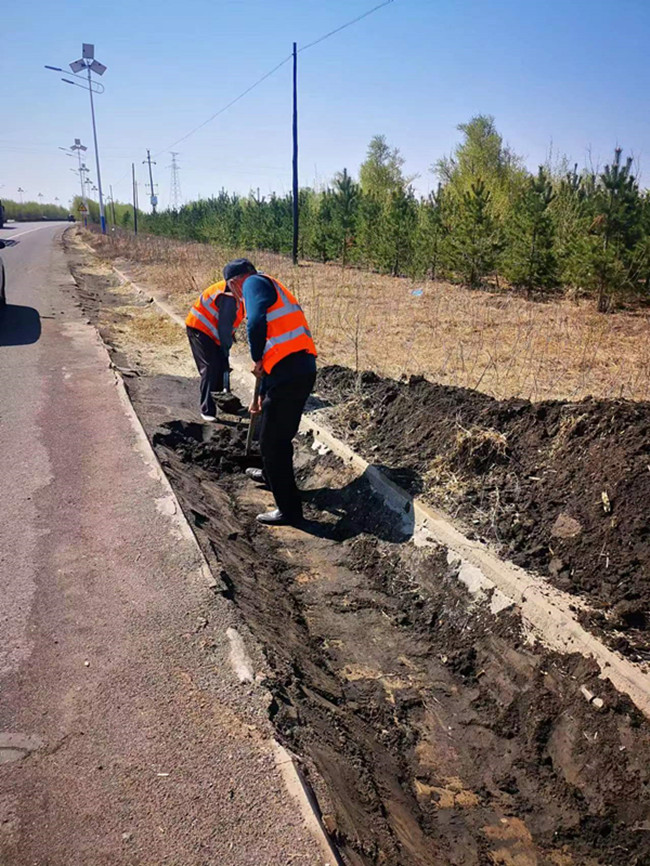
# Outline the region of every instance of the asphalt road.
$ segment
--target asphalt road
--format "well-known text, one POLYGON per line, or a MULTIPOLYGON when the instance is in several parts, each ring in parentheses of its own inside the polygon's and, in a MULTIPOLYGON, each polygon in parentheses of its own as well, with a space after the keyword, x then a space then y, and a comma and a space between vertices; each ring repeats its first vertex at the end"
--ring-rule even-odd
POLYGON ((229 663, 228 626, 240 627, 231 605, 208 588, 199 552, 180 524, 167 488, 157 474, 117 385, 102 343, 80 311, 60 241, 62 224, 12 224, 0 232, 12 245, 1 252, 6 266, 8 307, 0 317, 0 859, 1 866, 96 866, 125 864, 251 866, 320 863, 321 857, 275 767, 263 689, 237 681, 229 663))

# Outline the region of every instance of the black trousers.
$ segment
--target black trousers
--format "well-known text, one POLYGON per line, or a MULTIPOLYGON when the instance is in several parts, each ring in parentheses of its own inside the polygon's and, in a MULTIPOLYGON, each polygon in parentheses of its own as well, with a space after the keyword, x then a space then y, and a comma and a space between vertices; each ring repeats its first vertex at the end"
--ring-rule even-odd
POLYGON ((292 379, 279 385, 270 387, 263 400, 259 437, 260 448, 263 460, 265 477, 271 489, 278 508, 284 515, 292 517, 302 516, 302 505, 300 495, 296 485, 293 467, 293 446, 292 441, 298 430, 303 409, 315 382, 315 373, 309 373, 292 379))
POLYGON ((200 390, 201 412, 206 415, 216 415, 216 405, 211 392, 224 390, 224 374, 228 365, 228 360, 222 349, 213 339, 203 332, 194 328, 186 327, 191 350, 200 376, 200 390))

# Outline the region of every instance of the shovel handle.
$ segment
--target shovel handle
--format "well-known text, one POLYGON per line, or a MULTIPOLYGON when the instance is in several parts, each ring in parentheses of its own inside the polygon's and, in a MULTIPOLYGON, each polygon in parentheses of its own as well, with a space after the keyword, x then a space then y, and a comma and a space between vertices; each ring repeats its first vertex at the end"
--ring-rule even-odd
MULTIPOLYGON (((257 415, 251 415, 247 434, 246 445, 246 455, 250 455, 256 423, 257 415)), ((260 393, 261 383, 261 377, 256 377, 253 400, 253 404, 257 402, 260 393)))

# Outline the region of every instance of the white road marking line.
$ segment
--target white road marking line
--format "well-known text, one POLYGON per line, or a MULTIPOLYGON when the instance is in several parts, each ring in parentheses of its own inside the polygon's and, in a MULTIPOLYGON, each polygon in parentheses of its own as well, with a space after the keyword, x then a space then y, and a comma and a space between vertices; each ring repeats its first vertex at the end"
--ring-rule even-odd
POLYGON ((36 228, 24 231, 17 234, 13 234, 6 237, 2 237, 1 239, 7 241, 21 236, 30 233, 51 227, 49 224, 44 226, 40 226, 36 228))

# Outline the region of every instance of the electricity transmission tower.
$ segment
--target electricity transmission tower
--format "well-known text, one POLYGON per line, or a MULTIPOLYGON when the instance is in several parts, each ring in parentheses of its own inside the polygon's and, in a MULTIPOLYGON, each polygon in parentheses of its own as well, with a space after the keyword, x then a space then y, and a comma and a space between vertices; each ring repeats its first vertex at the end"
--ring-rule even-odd
POLYGON ((167 166, 171 169, 171 179, 170 198, 169 203, 171 208, 178 210, 181 205, 182 199, 179 174, 179 170, 180 168, 176 160, 179 152, 171 152, 170 154, 172 158, 171 166, 167 166))

